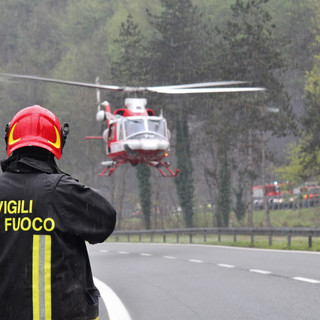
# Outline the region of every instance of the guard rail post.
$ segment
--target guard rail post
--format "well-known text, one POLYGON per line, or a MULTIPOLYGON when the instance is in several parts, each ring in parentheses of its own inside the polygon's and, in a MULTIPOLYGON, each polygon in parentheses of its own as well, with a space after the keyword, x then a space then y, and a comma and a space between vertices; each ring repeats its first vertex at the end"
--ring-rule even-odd
POLYGON ((312 237, 311 234, 308 238, 308 245, 310 249, 312 246, 312 237))
POLYGON ((272 233, 270 230, 269 235, 269 246, 272 246, 272 233))
POLYGON ((252 229, 251 232, 251 246, 254 246, 254 234, 252 229))
POLYGON ((287 242, 289 249, 291 246, 291 235, 289 232, 287 239, 288 237, 288 242, 287 242))

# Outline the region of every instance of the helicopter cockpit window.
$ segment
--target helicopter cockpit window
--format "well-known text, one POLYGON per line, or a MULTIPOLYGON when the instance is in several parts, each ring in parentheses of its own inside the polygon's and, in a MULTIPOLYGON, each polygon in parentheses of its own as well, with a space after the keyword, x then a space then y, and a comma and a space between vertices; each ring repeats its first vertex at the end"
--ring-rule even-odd
POLYGON ((148 127, 149 131, 154 132, 163 136, 165 136, 165 124, 164 120, 157 120, 149 119, 148 122, 148 127))
POLYGON ((127 119, 125 123, 126 135, 127 136, 129 136, 136 133, 145 131, 146 130, 144 120, 142 119, 131 120, 127 119))
POLYGON ((123 130, 123 126, 121 124, 119 127, 119 140, 123 140, 124 138, 123 130))
POLYGON ((114 140, 115 138, 115 128, 114 124, 111 124, 109 132, 109 138, 107 139, 111 140, 114 140))

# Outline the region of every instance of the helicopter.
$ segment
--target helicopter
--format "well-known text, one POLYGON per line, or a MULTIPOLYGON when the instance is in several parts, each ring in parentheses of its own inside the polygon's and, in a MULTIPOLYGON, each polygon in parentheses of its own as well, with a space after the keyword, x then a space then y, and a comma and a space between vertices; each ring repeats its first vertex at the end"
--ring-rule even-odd
POLYGON ((89 139, 104 139, 107 159, 100 164, 105 167, 99 174, 99 176, 110 175, 122 164, 129 163, 133 165, 137 165, 143 163, 158 169, 163 177, 175 177, 179 172, 179 168, 174 172, 170 167, 170 162, 166 161, 170 148, 170 131, 167 126, 167 122, 162 112, 157 117, 154 110, 147 107, 147 99, 136 97, 138 93, 149 92, 168 94, 216 93, 247 92, 254 92, 265 91, 265 88, 261 87, 236 86, 239 85, 249 84, 245 81, 221 81, 165 86, 133 87, 109 85, 100 84, 97 76, 95 83, 78 82, 54 79, 28 75, 22 75, 6 73, 1 73, 0 76, 8 78, 14 78, 56 83, 66 85, 77 86, 96 89, 97 101, 97 107, 96 120, 106 124, 102 136, 89 136, 84 138, 89 139), (112 112, 108 101, 101 102, 100 95, 100 90, 110 90, 114 91, 125 92, 135 96, 126 98, 124 102, 124 107, 116 109, 112 112))

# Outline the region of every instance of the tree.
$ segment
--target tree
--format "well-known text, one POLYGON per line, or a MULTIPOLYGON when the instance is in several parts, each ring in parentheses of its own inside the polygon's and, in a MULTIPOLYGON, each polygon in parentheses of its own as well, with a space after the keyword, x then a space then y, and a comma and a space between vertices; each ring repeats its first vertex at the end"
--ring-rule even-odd
POLYGON ((176 178, 175 177, 175 182, 177 187, 177 191, 179 198, 179 202, 183 212, 186 226, 190 228, 193 226, 193 195, 194 191, 193 182, 193 168, 192 163, 190 157, 190 147, 189 149, 190 141, 189 143, 188 123, 185 116, 181 119, 177 119, 176 127, 177 133, 177 144, 176 148, 177 162, 180 172, 176 178))
MULTIPOLYGON (((242 110, 245 115, 239 123, 239 134, 238 138, 242 138, 245 144, 241 143, 240 147, 247 146, 244 150, 247 155, 247 164, 248 190, 252 190, 253 181, 256 175, 253 158, 256 150, 260 152, 260 141, 259 137, 261 132, 270 132, 275 135, 284 136, 289 130, 294 128, 295 123, 288 96, 279 80, 279 75, 285 70, 286 64, 278 45, 284 41, 276 36, 276 30, 269 13, 264 7, 268 0, 255 0, 245 1, 237 0, 231 7, 233 19, 228 22, 226 28, 218 30, 218 34, 221 38, 221 61, 224 61, 222 72, 230 78, 246 80, 255 85, 267 87, 266 93, 257 95, 247 94, 241 95, 233 104, 242 110), (272 107, 275 106, 280 107, 280 114, 262 113, 260 107, 272 107)), ((249 191, 248 206, 248 225, 253 226, 253 206, 252 191, 249 191)))
POLYGON ((220 167, 218 177, 218 195, 217 202, 216 217, 217 227, 227 227, 229 224, 229 218, 231 206, 230 197, 231 188, 230 173, 227 153, 226 149, 222 148, 219 153, 220 157, 220 167))
MULTIPOLYGON (((302 129, 300 135, 300 141, 289 146, 288 151, 288 164, 278 169, 278 171, 285 179, 290 181, 292 184, 297 185, 311 178, 320 180, 320 148, 319 144, 320 138, 320 55, 313 55, 313 65, 310 71, 306 73, 305 80, 305 98, 304 96, 305 106, 304 111, 301 117, 302 129)), ((309 8, 314 14, 315 19, 312 24, 312 30, 314 30, 315 35, 319 34, 320 26, 319 22, 320 12, 320 4, 316 1, 310 1, 308 4, 309 8)), ((319 52, 320 44, 319 37, 316 36, 312 46, 314 50, 319 52)))
MULTIPOLYGON (((160 15, 155 15, 148 11, 150 24, 155 29, 155 37, 150 41, 148 49, 149 56, 148 71, 151 76, 152 82, 158 84, 179 84, 191 82, 196 82, 199 71, 199 64, 202 52, 198 49, 203 45, 202 40, 202 21, 201 14, 197 7, 193 6, 191 0, 161 0, 162 11, 160 15)), ((174 106, 175 110, 171 113, 177 124, 176 133, 176 147, 177 165, 180 170, 179 174, 176 178, 176 186, 180 204, 184 214, 186 225, 191 228, 193 223, 192 217, 193 215, 193 194, 194 190, 192 172, 193 172, 191 156, 188 120, 187 113, 192 110, 192 100, 189 98, 170 97, 170 101, 163 98, 162 105, 166 101, 165 106, 174 106), (178 108, 177 103, 184 105, 184 110, 178 108)))
POLYGON ((151 219, 150 221, 151 213, 151 191, 150 174, 151 176, 150 168, 145 164, 139 164, 137 167, 137 176, 138 180, 139 192, 140 199, 142 211, 144 218, 146 230, 151 228, 151 219))
POLYGON ((127 18, 125 23, 121 23, 121 25, 119 33, 119 37, 115 39, 115 43, 118 44, 120 52, 119 56, 113 61, 111 69, 112 74, 114 79, 118 81, 123 82, 124 85, 128 85, 128 83, 133 86, 136 85, 138 86, 144 79, 141 67, 145 58, 142 56, 143 48, 142 44, 143 42, 143 38, 138 24, 135 23, 131 14, 128 14, 127 18))
POLYGON ((314 56, 314 65, 312 70, 306 74, 305 99, 305 111, 301 118, 302 123, 303 127, 304 139, 304 144, 301 150, 305 155, 303 158, 303 166, 305 170, 313 168, 314 175, 320 175, 320 168, 319 170, 320 161, 319 157, 320 151, 320 143, 319 145, 320 137, 320 55, 314 56))
POLYGON ((242 179, 243 177, 243 172, 240 172, 239 174, 238 185, 237 189, 234 188, 235 198, 236 196, 235 206, 233 209, 234 212, 238 221, 241 221, 245 215, 247 208, 247 204, 243 201, 243 197, 244 187, 242 179))
POLYGON ((301 138, 298 142, 294 142, 288 145, 287 150, 287 164, 277 168, 276 171, 282 181, 289 181, 292 186, 297 186, 301 184, 311 178, 316 178, 320 181, 319 165, 320 161, 320 152, 305 152, 304 149, 307 144, 307 138, 301 138), (314 163, 315 158, 316 162, 314 163), (305 165, 308 164, 308 166, 305 165))
MULTIPOLYGON (((144 60, 142 56, 143 49, 142 48, 142 41, 143 39, 138 24, 134 23, 132 14, 128 14, 126 23, 122 23, 119 34, 119 38, 114 41, 120 46, 121 53, 117 61, 114 61, 111 69, 112 71, 113 79, 131 85, 139 85, 144 78, 142 72, 144 60)), ((151 198, 152 194, 151 189, 150 174, 150 168, 145 164, 139 164, 136 168, 136 172, 138 181, 140 202, 144 218, 146 230, 151 228, 151 198)))

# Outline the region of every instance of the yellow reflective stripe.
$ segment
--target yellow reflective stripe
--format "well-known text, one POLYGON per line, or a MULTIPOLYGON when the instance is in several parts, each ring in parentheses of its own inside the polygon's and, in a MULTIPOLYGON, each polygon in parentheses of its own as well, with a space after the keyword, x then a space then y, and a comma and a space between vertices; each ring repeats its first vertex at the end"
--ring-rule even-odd
POLYGON ((15 123, 10 132, 8 140, 8 144, 10 145, 14 144, 22 139, 21 138, 21 137, 15 140, 14 141, 13 134, 14 130, 17 124, 18 123, 15 123))
POLYGON ((57 126, 54 126, 56 137, 56 141, 54 142, 48 140, 49 143, 52 144, 55 148, 59 149, 61 146, 61 141, 59 132, 57 128, 55 127, 57 126))
POLYGON ((33 249, 32 270, 32 281, 33 301, 33 320, 39 320, 40 318, 40 314, 39 293, 39 256, 40 236, 38 235, 34 235, 33 238, 33 249))
POLYGON ((44 267, 45 271, 44 273, 45 281, 45 319, 47 320, 51 320, 51 309, 52 311, 51 304, 51 236, 46 234, 45 239, 45 263, 44 267))
POLYGON ((51 289, 51 235, 33 235, 33 256, 32 263, 33 261, 32 271, 33 311, 33 320, 52 320, 51 289))

